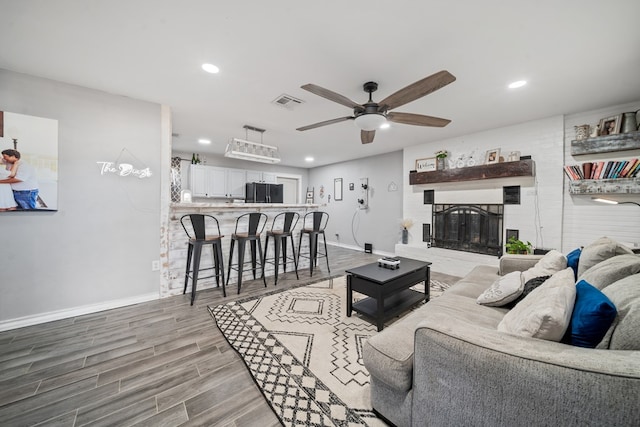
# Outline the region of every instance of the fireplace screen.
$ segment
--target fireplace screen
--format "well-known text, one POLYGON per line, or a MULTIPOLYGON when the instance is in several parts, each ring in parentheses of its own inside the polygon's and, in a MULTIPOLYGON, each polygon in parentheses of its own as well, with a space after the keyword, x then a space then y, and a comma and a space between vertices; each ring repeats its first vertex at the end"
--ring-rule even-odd
POLYGON ((432 246, 449 249, 500 256, 502 252, 503 205, 494 204, 474 205, 450 204, 434 204, 433 209, 433 237, 432 246))

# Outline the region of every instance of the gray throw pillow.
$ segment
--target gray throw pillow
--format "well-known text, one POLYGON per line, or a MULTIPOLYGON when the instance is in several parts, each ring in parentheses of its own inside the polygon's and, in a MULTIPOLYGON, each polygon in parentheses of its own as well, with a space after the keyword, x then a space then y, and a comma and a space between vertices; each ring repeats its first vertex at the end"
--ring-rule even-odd
POLYGON ((602 292, 613 302, 616 307, 618 314, 613 324, 597 348, 607 348, 615 350, 640 350, 640 310, 640 274, 634 274, 618 281, 606 287, 602 292))
POLYGON ((593 286, 600 290, 617 281, 626 277, 640 272, 640 257, 634 254, 627 254, 614 256, 599 263, 590 268, 578 277, 578 281, 585 280, 593 286))
POLYGON ((607 259, 617 255, 629 254, 633 254, 631 249, 607 237, 601 237, 584 248, 581 253, 578 266, 578 277, 595 265, 607 259))

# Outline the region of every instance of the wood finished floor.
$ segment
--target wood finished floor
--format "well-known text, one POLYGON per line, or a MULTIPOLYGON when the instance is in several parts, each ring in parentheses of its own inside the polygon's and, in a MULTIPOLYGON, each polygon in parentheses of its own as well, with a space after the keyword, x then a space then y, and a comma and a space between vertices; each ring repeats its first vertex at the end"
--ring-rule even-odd
MULTIPOLYGON (((228 297, 223 299, 221 289, 199 290, 193 307, 189 305, 189 294, 13 330, 0 333, 0 426, 60 426, 279 426, 280 422, 264 399, 240 358, 225 340, 207 311, 207 307, 273 291, 273 278, 268 278, 266 289, 261 280, 244 282, 240 296, 228 288, 228 297)), ((324 262, 321 258, 312 278, 307 270, 299 272, 300 280, 291 272, 279 275, 277 289, 283 290, 319 279, 341 274, 347 269, 377 260, 380 256, 336 247, 329 247, 331 275, 324 262)))

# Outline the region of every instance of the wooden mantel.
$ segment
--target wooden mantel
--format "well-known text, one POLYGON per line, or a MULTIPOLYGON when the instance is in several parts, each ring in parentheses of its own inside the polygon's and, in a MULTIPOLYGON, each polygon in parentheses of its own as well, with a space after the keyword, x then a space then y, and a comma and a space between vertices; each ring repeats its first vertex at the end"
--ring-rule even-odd
POLYGON ((458 182, 487 179, 517 177, 531 177, 535 176, 535 162, 531 159, 517 161, 500 163, 467 167, 454 169, 449 169, 426 172, 414 172, 409 174, 409 181, 410 185, 439 183, 448 182, 458 182))

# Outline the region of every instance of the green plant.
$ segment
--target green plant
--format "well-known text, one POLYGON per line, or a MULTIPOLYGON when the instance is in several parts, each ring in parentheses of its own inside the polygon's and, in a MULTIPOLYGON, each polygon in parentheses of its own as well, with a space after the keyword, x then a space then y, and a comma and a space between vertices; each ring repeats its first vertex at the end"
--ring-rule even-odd
POLYGON ((525 244, 523 241, 517 239, 512 235, 508 240, 505 246, 507 253, 512 254, 526 254, 531 253, 532 245, 528 240, 525 244))
POLYGON ((441 150, 435 153, 435 154, 437 158, 442 159, 447 157, 448 156, 448 152, 445 150, 441 150))

